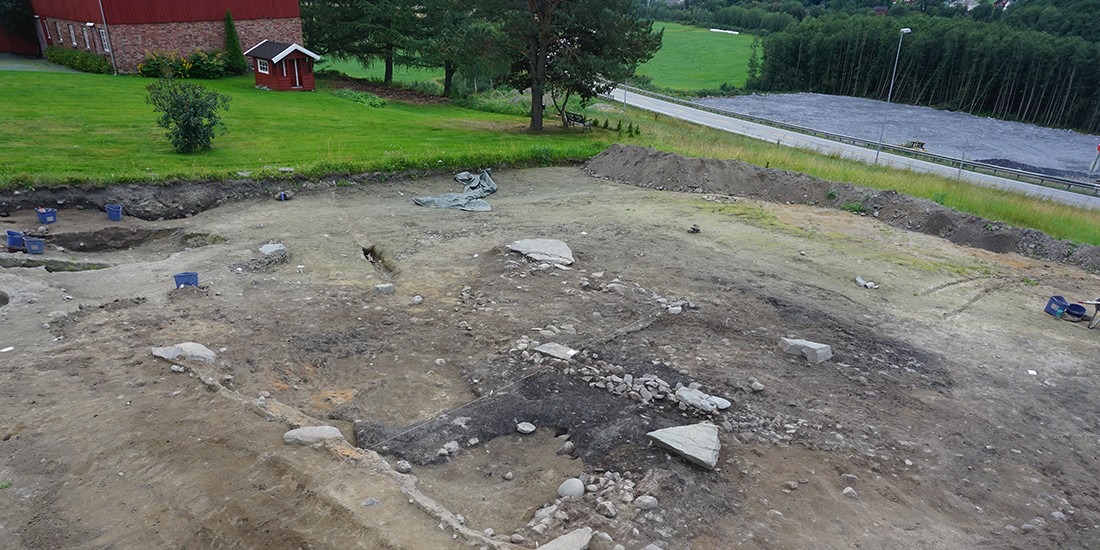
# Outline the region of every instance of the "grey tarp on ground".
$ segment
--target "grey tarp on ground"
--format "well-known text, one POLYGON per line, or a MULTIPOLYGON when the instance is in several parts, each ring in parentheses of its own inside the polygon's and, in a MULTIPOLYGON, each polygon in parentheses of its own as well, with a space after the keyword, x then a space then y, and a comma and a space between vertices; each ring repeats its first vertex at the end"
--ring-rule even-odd
POLYGON ((463 172, 456 175, 454 179, 465 186, 463 193, 450 193, 428 197, 414 198, 413 201, 418 205, 435 208, 451 208, 470 211, 490 211, 491 207, 487 202, 481 199, 497 191, 497 186, 491 177, 491 169, 484 169, 476 176, 468 172, 463 172))

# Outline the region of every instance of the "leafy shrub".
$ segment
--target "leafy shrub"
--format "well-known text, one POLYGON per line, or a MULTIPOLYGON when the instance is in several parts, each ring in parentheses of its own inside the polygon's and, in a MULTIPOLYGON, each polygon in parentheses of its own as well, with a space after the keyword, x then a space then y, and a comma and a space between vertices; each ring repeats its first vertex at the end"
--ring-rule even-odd
POLYGON ((209 149, 217 129, 224 131, 225 125, 220 121, 219 110, 228 110, 229 97, 214 91, 210 91, 200 85, 171 79, 161 79, 147 87, 149 93, 145 102, 154 106, 154 111, 162 114, 158 120, 158 125, 167 130, 166 135, 178 153, 187 153, 197 149, 209 149))
POLYGON ((341 89, 331 92, 337 96, 361 104, 371 107, 380 108, 387 106, 387 101, 373 94, 345 89, 341 89))
POLYGON ((215 79, 225 75, 228 71, 226 54, 220 50, 212 50, 208 52, 196 48, 188 60, 191 65, 188 75, 194 78, 215 79))
POLYGON ((46 58, 57 64, 67 66, 76 70, 83 72, 102 74, 108 74, 112 72, 112 66, 108 60, 94 53, 81 50, 48 46, 46 53, 46 58))
POLYGON ((184 59, 179 53, 170 51, 155 51, 151 53, 146 51, 146 57, 143 62, 138 65, 138 72, 141 76, 151 78, 186 78, 190 76, 191 63, 189 59, 184 59))

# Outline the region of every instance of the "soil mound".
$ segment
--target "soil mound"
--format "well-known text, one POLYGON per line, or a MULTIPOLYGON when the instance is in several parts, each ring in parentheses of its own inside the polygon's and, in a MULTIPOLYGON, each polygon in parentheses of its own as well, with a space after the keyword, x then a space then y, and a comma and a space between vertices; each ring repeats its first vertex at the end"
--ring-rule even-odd
POLYGON ((798 203, 848 210, 860 215, 870 215, 892 226, 942 237, 956 244, 1002 253, 1013 252, 1040 259, 1077 265, 1090 270, 1100 269, 1100 247, 1056 239, 1037 230, 1021 228, 969 214, 961 213, 929 200, 909 196, 893 190, 872 189, 845 182, 835 182, 787 170, 764 168, 738 160, 696 158, 630 145, 614 144, 584 164, 585 171, 595 177, 652 189, 737 196, 780 203, 798 203))

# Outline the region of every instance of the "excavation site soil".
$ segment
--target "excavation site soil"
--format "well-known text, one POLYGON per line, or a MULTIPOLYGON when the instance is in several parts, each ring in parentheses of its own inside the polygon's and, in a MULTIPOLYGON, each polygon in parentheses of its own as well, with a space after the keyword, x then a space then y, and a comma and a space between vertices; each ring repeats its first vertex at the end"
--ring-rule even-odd
POLYGON ((18 549, 271 548, 275 549, 572 548, 647 550, 751 548, 1086 548, 1100 541, 1100 376, 1096 369, 1100 331, 1043 312, 1052 294, 1072 302, 1100 297, 1095 249, 946 210, 931 202, 731 161, 691 159, 636 147, 616 146, 578 166, 496 170, 490 212, 424 208, 411 199, 462 190, 449 174, 415 177, 346 176, 322 181, 207 182, 5 194, 0 227, 46 238, 44 254, 0 253, 0 547, 18 549), (712 469, 653 443, 650 431, 702 424, 716 425, 721 450, 712 469), (507 247, 523 239, 555 239, 569 246, 574 262, 532 259, 507 247), (284 433, 303 426, 335 426, 343 437, 305 445, 285 443, 284 433), (152 350, 190 341, 213 352, 212 362, 155 356, 152 350), (779 347, 785 337, 829 345, 833 356, 818 363, 779 347), (702 408, 686 403, 676 388, 694 389, 730 406, 702 408), (33 206, 57 207, 57 222, 40 229, 33 206), (559 485, 579 478, 583 494, 560 498, 559 485), (198 286, 176 286, 174 274, 197 272, 198 286), (109 221, 102 204, 123 204, 122 221, 109 221), (284 244, 287 253, 259 251, 268 244, 284 244), (294 191, 291 201, 274 200, 278 191, 294 191), (862 204, 859 214, 838 207, 862 204))

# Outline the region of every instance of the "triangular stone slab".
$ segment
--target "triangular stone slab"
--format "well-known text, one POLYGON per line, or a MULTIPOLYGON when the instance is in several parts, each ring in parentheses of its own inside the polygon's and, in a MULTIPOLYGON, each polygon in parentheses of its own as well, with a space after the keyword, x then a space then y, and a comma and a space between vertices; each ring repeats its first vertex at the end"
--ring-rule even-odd
POLYGON ((719 457, 720 445, 717 426, 709 423, 701 423, 696 425, 673 427, 650 432, 646 435, 658 445, 676 453, 691 462, 709 470, 713 469, 716 465, 719 457))

